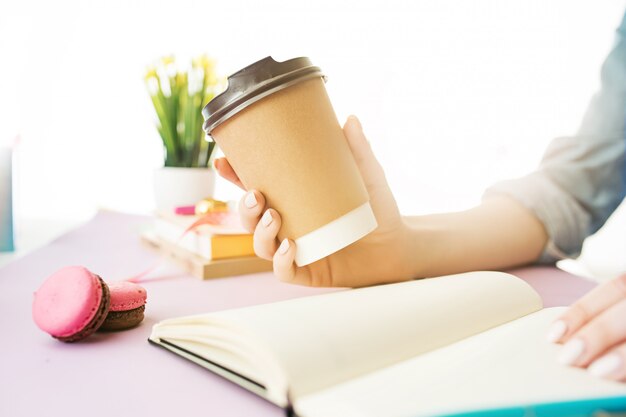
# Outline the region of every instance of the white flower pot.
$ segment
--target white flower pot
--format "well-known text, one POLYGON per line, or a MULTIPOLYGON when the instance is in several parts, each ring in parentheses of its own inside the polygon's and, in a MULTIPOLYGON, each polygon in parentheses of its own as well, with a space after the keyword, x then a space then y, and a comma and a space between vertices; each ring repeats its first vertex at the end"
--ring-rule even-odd
POLYGON ((160 211, 170 211, 179 206, 194 205, 203 198, 212 197, 214 193, 215 183, 215 170, 207 168, 192 168, 164 167, 154 171, 154 189, 156 208, 160 211))

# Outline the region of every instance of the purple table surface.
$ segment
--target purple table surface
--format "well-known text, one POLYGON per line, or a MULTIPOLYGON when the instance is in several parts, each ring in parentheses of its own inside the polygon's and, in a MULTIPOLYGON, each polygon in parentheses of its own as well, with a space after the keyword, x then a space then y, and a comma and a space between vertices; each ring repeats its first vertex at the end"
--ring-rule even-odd
MULTIPOLYGON (((0 416, 124 416, 133 414, 155 416, 282 416, 282 410, 194 364, 149 344, 147 340, 153 324, 166 318, 202 313, 323 293, 334 290, 310 288, 281 283, 268 273, 202 281, 187 275, 175 266, 167 263, 152 274, 153 280, 143 284, 149 293, 145 321, 137 328, 123 332, 97 334, 79 343, 67 344, 55 340, 37 328, 31 318, 32 295, 44 279, 56 270, 68 265, 83 265, 110 281, 127 278, 157 261, 158 256, 138 240, 139 231, 151 223, 148 217, 102 211, 85 225, 62 236, 46 246, 27 255, 0 269, 0 329, 2 337, 0 348, 0 416)), ((546 306, 567 305, 593 287, 592 283, 550 267, 531 267, 511 271, 531 284, 542 296, 546 306)))

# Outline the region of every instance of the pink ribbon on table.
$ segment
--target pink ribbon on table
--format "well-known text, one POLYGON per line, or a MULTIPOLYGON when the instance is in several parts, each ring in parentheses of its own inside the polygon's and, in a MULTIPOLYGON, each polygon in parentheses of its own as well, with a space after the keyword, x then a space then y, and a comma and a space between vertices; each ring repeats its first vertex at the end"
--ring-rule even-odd
MULTIPOLYGON (((234 212, 212 212, 204 215, 189 226, 176 240, 175 244, 177 244, 189 233, 195 230, 202 225, 223 226, 236 226, 240 225, 238 217, 234 212)), ((147 275, 153 272, 161 266, 166 261, 163 259, 158 259, 152 266, 141 272, 124 280, 126 281, 136 283, 149 281, 142 279, 147 275)))

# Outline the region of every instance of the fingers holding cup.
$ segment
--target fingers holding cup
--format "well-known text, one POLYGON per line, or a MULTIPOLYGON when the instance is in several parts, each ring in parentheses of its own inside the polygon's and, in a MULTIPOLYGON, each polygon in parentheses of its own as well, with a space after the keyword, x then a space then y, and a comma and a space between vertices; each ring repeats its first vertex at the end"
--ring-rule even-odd
POLYGON ((296 267, 295 260, 297 248, 294 241, 287 239, 283 239, 277 249, 273 257, 273 267, 276 277, 281 281, 293 284, 304 285, 308 286, 312 285, 312 277, 311 270, 307 267, 296 267))
POLYGON ((226 158, 217 158, 214 162, 214 167, 220 176, 234 184, 240 188, 246 190, 243 184, 226 158))
POLYGON ((251 233, 255 232, 256 227, 260 220, 266 204, 264 196, 259 192, 255 190, 250 190, 240 200, 238 206, 241 221, 244 228, 251 233))
POLYGON ((264 212, 256 226, 254 234, 254 248, 256 255, 264 259, 271 260, 278 247, 277 235, 281 225, 281 219, 279 214, 273 209, 269 209, 264 212))

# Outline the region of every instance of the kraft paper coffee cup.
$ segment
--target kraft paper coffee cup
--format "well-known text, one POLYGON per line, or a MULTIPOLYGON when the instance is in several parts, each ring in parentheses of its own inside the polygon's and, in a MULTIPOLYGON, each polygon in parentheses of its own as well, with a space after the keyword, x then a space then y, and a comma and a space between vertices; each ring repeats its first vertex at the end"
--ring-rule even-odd
POLYGON ((302 266, 319 260, 355 242, 375 229, 377 223, 369 202, 368 194, 325 89, 325 78, 319 67, 313 66, 308 58, 294 58, 280 63, 268 56, 228 77, 228 88, 206 105, 202 112, 205 119, 203 128, 218 144, 246 188, 259 190, 266 198, 268 206, 281 213, 282 224, 278 237, 294 239, 297 247, 295 264, 302 266))

